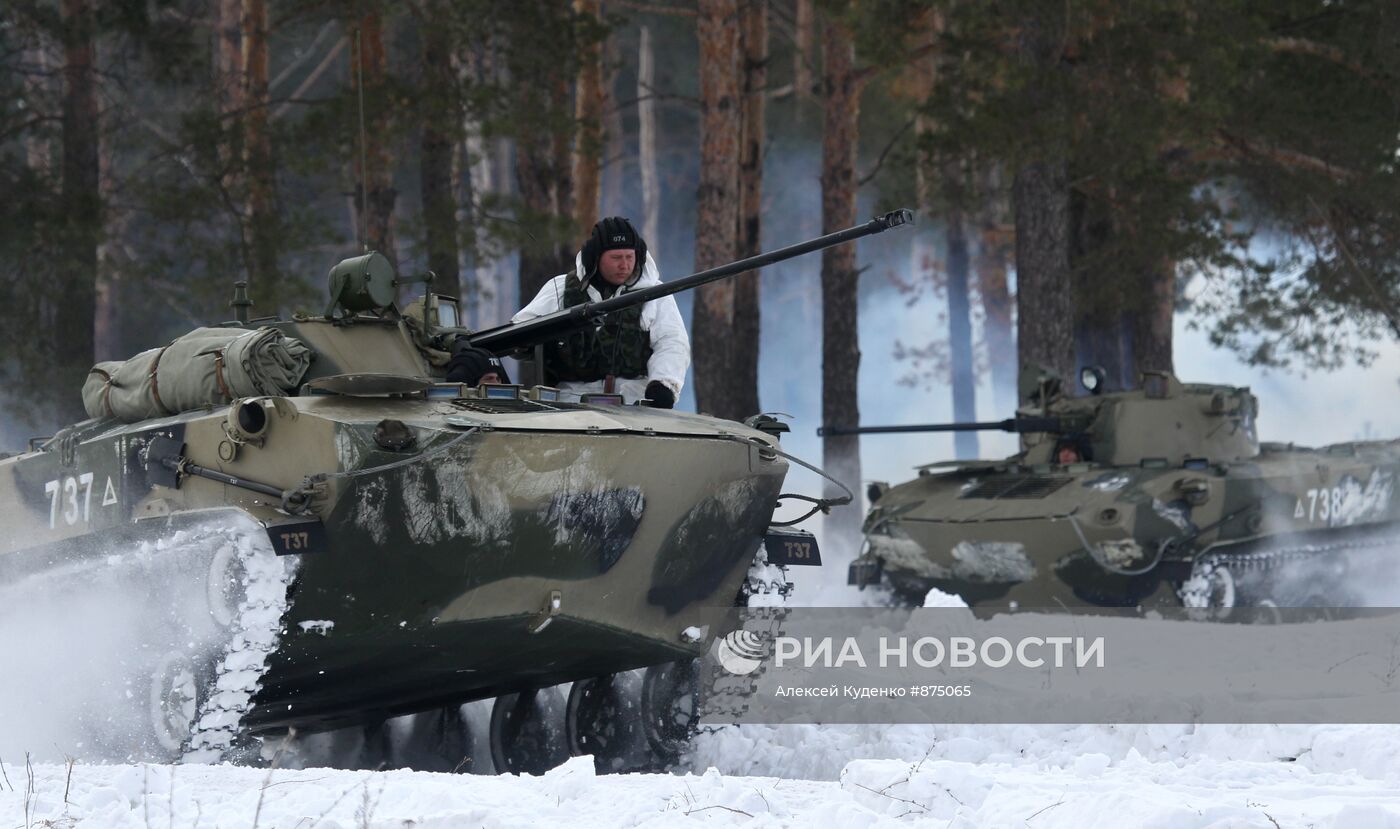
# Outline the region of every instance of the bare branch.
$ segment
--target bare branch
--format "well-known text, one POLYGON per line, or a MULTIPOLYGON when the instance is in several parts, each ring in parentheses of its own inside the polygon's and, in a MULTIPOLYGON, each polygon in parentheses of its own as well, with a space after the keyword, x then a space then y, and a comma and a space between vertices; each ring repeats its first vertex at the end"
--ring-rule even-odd
POLYGON ((1301 169, 1319 173, 1341 182, 1351 181, 1359 177, 1358 173, 1335 165, 1325 160, 1296 151, 1284 148, 1266 145, 1221 128, 1217 130, 1217 135, 1225 145, 1236 153, 1266 159, 1280 166, 1292 169, 1301 169))
POLYGON ((1335 46, 1303 38, 1289 37, 1282 37, 1266 40, 1266 44, 1273 52, 1305 55, 1317 57, 1346 69, 1364 78, 1372 84, 1383 85, 1388 89, 1391 85, 1389 81, 1361 63, 1348 56, 1345 51, 1335 46))
MULTIPOLYGON (((862 87, 875 78, 880 72, 889 67, 871 65, 853 73, 853 81, 858 87, 862 87)), ((938 46, 938 42, 931 42, 910 51, 903 58, 903 63, 913 63, 934 52, 938 46)))
POLYGON ((909 129, 914 123, 916 119, 909 119, 895 134, 885 146, 879 155, 876 163, 869 173, 858 180, 857 187, 862 187, 871 181, 879 172, 889 153, 898 141, 909 129))

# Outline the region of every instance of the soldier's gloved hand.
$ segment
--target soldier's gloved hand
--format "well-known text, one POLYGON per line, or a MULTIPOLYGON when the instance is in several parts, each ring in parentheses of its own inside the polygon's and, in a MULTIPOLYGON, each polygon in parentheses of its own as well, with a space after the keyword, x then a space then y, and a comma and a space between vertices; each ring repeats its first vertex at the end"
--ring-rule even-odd
POLYGON ((675 401, 675 396, 672 390, 662 382, 653 380, 646 385, 645 396, 652 407, 670 409, 674 407, 675 401))

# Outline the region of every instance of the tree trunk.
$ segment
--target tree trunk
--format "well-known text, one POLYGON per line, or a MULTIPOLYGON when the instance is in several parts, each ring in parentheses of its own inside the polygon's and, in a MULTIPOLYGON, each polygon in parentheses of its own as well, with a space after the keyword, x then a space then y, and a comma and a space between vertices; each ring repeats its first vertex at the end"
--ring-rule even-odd
POLYGON ((1123 263, 1121 247, 1133 237, 1122 228, 1134 219, 1130 210, 1112 199, 1097 198, 1078 190, 1071 191, 1071 262, 1075 275, 1075 334, 1077 365, 1102 367, 1106 376, 1105 390, 1111 391, 1138 388, 1143 370, 1172 370, 1172 320, 1175 297, 1174 263, 1145 264, 1140 261, 1124 262, 1113 280, 1102 279, 1103 262, 1123 263))
POLYGON ((244 90, 242 98, 246 111, 244 119, 244 148, 247 171, 247 191, 246 212, 250 258, 248 263, 249 289, 261 293, 271 305, 270 310, 276 311, 282 281, 278 275, 277 227, 278 223, 275 189, 275 176, 269 130, 268 21, 266 0, 244 0, 242 27, 244 90))
MULTIPOLYGON (((575 225, 582 232, 597 222, 601 187, 601 157, 604 146, 602 123, 603 113, 607 103, 604 89, 601 42, 591 41, 585 44, 578 74, 575 101, 575 117, 578 127, 573 163, 573 175, 575 186, 573 213, 575 225)), ((601 22, 601 0, 574 0, 573 6, 576 13, 601 22)))
MULTIPOLYGON (((855 224, 856 218, 858 128, 860 89, 854 76, 854 47, 850 31, 830 17, 823 22, 823 130, 821 183, 822 195, 822 233, 830 233, 855 224)), ((859 426, 858 379, 860 356, 857 324, 859 275, 855 244, 845 244, 822 251, 822 422, 831 426, 859 426)), ((859 543, 861 518, 860 497, 861 468, 858 436, 826 436, 823 442, 823 464, 825 471, 858 493, 856 503, 832 513, 826 525, 828 535, 839 549, 855 550, 859 543)), ((829 498, 841 492, 828 482, 825 489, 829 498)))
MULTIPOLYGON (((524 136, 516 142, 516 177, 520 194, 527 208, 532 214, 543 217, 572 216, 571 210, 565 197, 563 177, 565 170, 557 166, 556 144, 547 136, 524 136)), ((522 304, 531 300, 542 286, 553 277, 572 268, 572 257, 553 239, 522 246, 520 259, 519 290, 522 304)))
POLYGON ((63 250, 59 252, 62 287, 51 333, 51 358, 55 366, 52 387, 69 392, 59 395, 55 414, 64 418, 81 419, 83 409, 78 395, 67 390, 79 389, 94 357, 94 325, 96 294, 97 250, 100 236, 101 206, 99 187, 99 118, 94 60, 94 15, 89 0, 62 0, 61 9, 64 45, 64 89, 62 123, 62 174, 61 200, 66 221, 63 250))
MULTIPOLYGON (((734 261, 737 248, 740 109, 739 73, 740 50, 737 0, 700 0, 697 27, 700 54, 701 130, 700 178, 697 205, 695 271, 734 261)), ((733 281, 725 280, 698 288, 693 314, 694 372, 697 409, 727 419, 740 419, 754 412, 740 410, 740 392, 733 356, 735 348, 735 287, 733 281)))
POLYGON ((422 45, 422 78, 429 91, 419 110, 423 117, 420 148, 420 187, 428 268, 436 275, 429 290, 465 300, 460 275, 457 205, 453 190, 453 143, 450 133, 439 125, 452 124, 459 116, 455 93, 450 30, 428 23, 421 27, 422 45))
POLYGON ((351 73, 352 91, 358 95, 363 93, 365 126, 363 168, 358 152, 355 158, 357 187, 356 210, 363 213, 358 218, 364 230, 364 242, 368 249, 380 252, 397 266, 398 262, 393 217, 397 193, 393 185, 393 157, 388 141, 388 104, 386 88, 387 60, 383 37, 383 21, 377 10, 370 10, 358 19, 359 48, 356 55, 357 69, 351 73))
POLYGON ((1135 322, 1134 338, 1135 368, 1138 375, 1145 371, 1159 371, 1174 372, 1173 349, 1173 319, 1176 297, 1175 263, 1165 262, 1143 276, 1144 289, 1141 295, 1144 306, 1133 318, 1135 322))
POLYGON ((801 102, 811 99, 813 87, 813 68, 816 63, 815 17, 813 0, 795 0, 795 47, 793 55, 794 67, 794 86, 795 98, 798 103, 797 112, 802 113, 801 102))
MULTIPOLYGON (((46 38, 23 50, 20 61, 33 67, 33 71, 25 74, 22 80, 23 100, 29 111, 52 112, 53 90, 52 79, 56 73, 58 60, 46 38)), ((36 130, 27 130, 23 138, 26 166, 40 180, 49 180, 53 175, 56 164, 54 143, 48 131, 36 130)))
MULTIPOLYGON (((969 255, 964 216, 960 209, 955 208, 948 211, 946 219, 946 256, 951 380, 954 421, 971 422, 976 420, 976 392, 969 289, 969 255)), ((954 436, 955 454, 958 459, 975 459, 979 453, 978 438, 976 432, 955 432, 954 436)))
MULTIPOLYGON (((1066 150, 1059 141, 1045 140, 1040 157, 1028 161, 1017 171, 1013 185, 1013 208, 1015 212, 1018 326, 1017 339, 1023 394, 1030 390, 1036 374, 1043 369, 1059 374, 1066 388, 1073 382, 1075 370, 1074 293, 1070 269, 1071 217, 1066 150)), ((1060 68, 1063 20, 1055 16, 1064 13, 1051 7, 1036 7, 1022 22, 1018 59, 1035 74, 1025 89, 1027 110, 1038 113, 1045 132, 1055 136, 1058 124, 1067 116, 1052 77, 1060 68)))
MULTIPOLYGON (((121 319, 123 272, 128 261, 122 250, 131 212, 107 209, 104 213, 103 237, 98 247, 98 268, 95 301, 94 326, 94 361, 122 360, 129 354, 124 347, 121 319)), ((110 142, 99 142, 99 156, 100 194, 103 205, 112 205, 118 185, 112 166, 110 142)))
MULTIPOLYGON (((768 49, 768 0, 747 0, 742 8, 740 19, 742 54, 742 102, 740 132, 738 228, 736 257, 743 258, 761 253, 761 215, 763 191, 763 165, 766 136, 765 122, 768 49)), ((758 379, 760 347, 761 272, 748 272, 734 278, 734 330, 732 355, 735 389, 734 409, 748 416, 760 412, 758 379)))
POLYGON ((244 71, 242 41, 243 16, 242 0, 217 0, 214 7, 215 13, 213 55, 213 82, 215 101, 220 116, 224 142, 219 151, 222 170, 227 171, 223 183, 225 190, 232 193, 239 189, 234 172, 240 166, 238 153, 240 149, 244 86, 244 71))
MULTIPOLYGON (((546 221, 573 216, 570 143, 568 135, 561 130, 554 134, 526 133, 517 138, 515 151, 517 184, 528 213, 537 219, 546 221)), ((550 235, 539 241, 522 246, 519 265, 519 293, 521 304, 530 301, 544 284, 556 275, 572 269, 575 257, 570 243, 550 235)), ((568 112, 568 84, 563 78, 549 82, 542 98, 534 104, 555 112, 568 112)))
POLYGON ((1005 203, 1000 194, 1001 188, 993 175, 989 186, 984 187, 983 206, 978 219, 978 237, 976 262, 974 273, 983 310, 983 339, 993 391, 993 399, 1000 416, 1009 416, 1017 404, 1017 366, 1012 314, 1013 303, 1009 292, 1007 266, 1010 257, 1009 240, 1003 231, 1005 203))
MULTIPOLYGON (((630 166, 622 108, 617 105, 618 64, 612 60, 606 68, 604 80, 604 109, 603 120, 605 148, 600 216, 622 215, 626 209, 624 204, 625 192, 624 182, 628 179, 630 166)), ((620 55, 621 39, 616 31, 609 33, 604 49, 606 55, 620 55)))
POLYGON ((638 65, 638 152, 644 217, 642 235, 652 245, 658 244, 660 200, 660 192, 657 147, 657 127, 656 104, 654 96, 655 82, 655 59, 650 28, 643 25, 640 30, 638 65))
POLYGON ((1017 340, 1020 371, 1033 373, 1045 369, 1058 374, 1066 384, 1073 382, 1075 365, 1074 308, 1068 251, 1069 211, 1068 185, 1064 161, 1033 161, 1018 172, 1013 185, 1016 237, 1015 251, 1017 276, 1017 340))

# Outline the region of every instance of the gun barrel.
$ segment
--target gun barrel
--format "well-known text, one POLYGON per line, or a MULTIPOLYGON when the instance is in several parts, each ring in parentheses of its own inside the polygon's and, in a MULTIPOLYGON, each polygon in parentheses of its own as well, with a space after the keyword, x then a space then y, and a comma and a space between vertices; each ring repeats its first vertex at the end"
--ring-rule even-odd
POLYGON ((1040 432, 1057 432, 1062 430, 1060 419, 1051 417, 1022 417, 1005 419, 1001 421, 903 425, 895 426, 872 426, 856 427, 830 426, 818 427, 817 435, 821 437, 866 434, 983 431, 997 430, 1015 433, 1040 432))
POLYGON ((912 222, 914 213, 907 209, 899 209, 859 225, 789 246, 696 273, 673 281, 619 294, 605 300, 577 305, 525 322, 505 325, 479 332, 468 337, 472 345, 499 354, 526 347, 568 334, 611 313, 698 287, 702 285, 829 247, 879 233, 912 222))

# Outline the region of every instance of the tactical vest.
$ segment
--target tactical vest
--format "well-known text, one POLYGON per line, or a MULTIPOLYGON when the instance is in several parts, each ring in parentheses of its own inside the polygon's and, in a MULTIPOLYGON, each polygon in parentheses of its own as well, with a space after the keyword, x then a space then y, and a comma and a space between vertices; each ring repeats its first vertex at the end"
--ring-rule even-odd
MULTIPOLYGON (((642 304, 609 315, 598 328, 588 328, 545 346, 545 381, 553 385, 564 381, 587 382, 600 381, 610 374, 621 379, 645 376, 652 351, 649 332, 641 327, 642 304)), ((584 286, 574 273, 566 278, 561 308, 572 307, 591 300, 584 286)))

